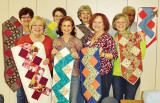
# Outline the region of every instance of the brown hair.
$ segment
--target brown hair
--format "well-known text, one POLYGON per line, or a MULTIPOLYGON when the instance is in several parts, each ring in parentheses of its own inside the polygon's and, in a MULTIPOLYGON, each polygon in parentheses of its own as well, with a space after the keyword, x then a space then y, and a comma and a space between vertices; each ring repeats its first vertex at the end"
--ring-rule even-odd
POLYGON ((58 26, 57 35, 58 33, 61 37, 63 34, 63 33, 61 29, 62 23, 65 21, 70 21, 72 25, 73 28, 71 32, 71 35, 75 36, 75 28, 73 19, 69 16, 64 16, 60 21, 58 26))
POLYGON ((29 14, 32 19, 34 15, 34 14, 33 10, 31 8, 26 7, 22 8, 19 12, 19 18, 21 19, 22 16, 28 14, 29 14))
POLYGON ((109 28, 110 28, 110 24, 107 18, 104 14, 100 13, 95 13, 92 17, 89 22, 89 28, 93 30, 92 26, 94 19, 98 16, 102 17, 102 19, 104 26, 104 31, 107 32, 108 32, 109 28))
POLYGON ((68 15, 67 14, 64 8, 58 7, 54 9, 52 13, 52 16, 55 16, 56 11, 60 11, 63 15, 64 16, 68 15))

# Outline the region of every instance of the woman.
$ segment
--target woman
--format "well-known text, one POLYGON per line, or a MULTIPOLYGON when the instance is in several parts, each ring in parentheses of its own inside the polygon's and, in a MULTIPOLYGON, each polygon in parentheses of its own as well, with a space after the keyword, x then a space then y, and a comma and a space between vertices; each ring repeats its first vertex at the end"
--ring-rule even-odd
MULTIPOLYGON (((135 66, 139 64, 142 62, 142 59, 135 63, 134 62, 134 57, 136 59, 132 53, 129 51, 132 51, 132 45, 137 43, 134 42, 140 42, 139 43, 139 47, 140 47, 139 51, 141 51, 142 57, 141 54, 139 58, 144 58, 145 52, 146 47, 145 34, 141 32, 139 33, 138 34, 139 37, 135 37, 135 34, 134 35, 132 34, 127 30, 129 26, 129 22, 128 18, 125 14, 121 14, 121 13, 115 16, 112 22, 113 28, 118 31, 117 32, 114 37, 115 41, 116 41, 117 51, 119 52, 118 54, 118 58, 119 59, 115 60, 113 70, 113 83, 112 81, 113 87, 113 94, 115 99, 120 102, 121 99, 123 99, 123 94, 125 94, 124 100, 125 99, 129 99, 133 100, 135 96, 137 89, 138 88, 140 83, 140 79, 138 79, 133 83, 129 80, 133 80, 136 78, 132 77, 127 77, 131 79, 126 79, 125 75, 132 75, 132 72, 136 70, 138 67, 135 66), (123 62, 120 62, 125 58, 132 62, 132 63, 129 64, 129 66, 124 66, 123 62), (121 45, 121 41, 120 37, 122 34, 122 38, 128 38, 123 40, 123 41, 127 41, 128 40, 129 42, 124 43, 123 46, 119 46, 121 45), (135 39, 132 38, 134 38, 137 40, 135 41, 131 41, 135 39), (124 72, 122 71, 127 70, 124 72), (125 48, 122 47, 125 46, 125 48), (127 74, 124 73, 127 72, 127 74), (125 67, 126 69, 123 68, 125 67), (133 62, 132 61, 133 58, 133 62), (127 44, 128 43, 130 44, 127 44), (126 51, 128 52, 125 52, 126 51)), ((137 44, 138 47, 138 43, 137 44)))
POLYGON ((32 33, 28 35, 22 36, 18 42, 18 44, 30 43, 33 44, 35 42, 42 42, 44 46, 46 54, 46 58, 43 62, 44 65, 48 65, 51 72, 52 70, 52 61, 51 57, 52 45, 52 39, 48 36, 43 34, 43 32, 46 26, 46 23, 44 18, 38 16, 34 16, 29 25, 29 28, 31 32, 32 33))
POLYGON ((23 28, 23 35, 31 34, 30 33, 29 26, 29 24, 31 20, 34 16, 34 14, 33 10, 27 7, 23 8, 19 11, 19 18, 22 24, 23 28))
POLYGON ((58 25, 60 20, 61 19, 65 16, 67 15, 67 14, 64 8, 58 7, 54 9, 52 13, 53 19, 58 25))
POLYGON ((76 35, 80 40, 81 38, 81 40, 83 44, 83 48, 88 40, 88 36, 92 34, 91 30, 89 28, 89 21, 92 16, 92 12, 90 7, 87 5, 82 5, 78 10, 77 15, 81 22, 81 24, 80 25, 76 25, 76 33, 77 31, 76 35))
POLYGON ((60 21, 58 26, 58 30, 57 33, 61 36, 59 37, 55 39, 54 39, 53 43, 53 47, 52 54, 55 55, 60 50, 66 46, 69 50, 71 53, 72 57, 76 58, 75 59, 74 66, 72 74, 71 86, 70 103, 77 103, 77 97, 79 89, 80 84, 80 80, 79 75, 80 77, 79 64, 79 51, 81 50, 82 46, 82 45, 81 41, 77 38, 76 39, 75 34, 74 30, 75 32, 74 22, 71 17, 67 16, 63 17, 60 21))
POLYGON ((90 27, 92 31, 93 29, 95 33, 89 36, 88 42, 86 43, 85 47, 100 47, 100 51, 101 67, 100 71, 101 79, 101 88, 102 96, 101 100, 106 97, 109 96, 109 92, 112 80, 112 59, 117 59, 118 55, 116 50, 116 46, 114 40, 111 35, 107 33, 109 29, 109 22, 107 18, 104 14, 98 13, 97 13, 93 15, 89 23, 89 27, 90 27))

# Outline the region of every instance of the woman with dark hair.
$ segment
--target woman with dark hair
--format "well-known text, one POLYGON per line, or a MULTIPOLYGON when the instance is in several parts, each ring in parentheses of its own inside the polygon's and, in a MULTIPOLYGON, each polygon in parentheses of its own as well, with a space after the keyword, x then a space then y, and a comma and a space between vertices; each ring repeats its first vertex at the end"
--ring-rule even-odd
POLYGON ((112 59, 117 59, 118 55, 116 48, 115 42, 111 35, 108 33, 109 27, 110 27, 109 22, 107 18, 104 14, 99 13, 95 13, 90 20, 89 25, 89 26, 92 31, 93 29, 95 33, 89 36, 88 41, 85 46, 86 47, 90 48, 93 47, 100 47, 99 53, 101 62, 101 67, 99 73, 100 71, 101 79, 101 91, 102 95, 101 100, 108 96, 109 96, 109 92, 112 81, 112 59))
POLYGON ((64 16, 68 15, 67 14, 64 8, 58 7, 54 9, 52 13, 53 18, 56 23, 59 24, 60 18, 61 20, 64 16))
POLYGON ((58 53, 58 51, 59 51, 66 46, 69 50, 70 51, 73 58, 75 58, 75 60, 72 74, 71 85, 71 86, 70 103, 75 103, 79 102, 77 101, 78 95, 77 97, 78 93, 80 84, 80 79, 79 75, 80 77, 79 64, 79 51, 80 51, 82 47, 82 43, 81 40, 75 37, 75 31, 74 22, 72 18, 68 16, 63 17, 60 21, 58 26, 58 30, 57 32, 60 36, 53 40, 53 46, 52 55, 54 55, 58 53))
POLYGON ((34 13, 32 9, 27 7, 23 8, 19 11, 19 18, 23 26, 23 35, 30 34, 29 25, 29 24, 31 20, 34 16, 34 13))

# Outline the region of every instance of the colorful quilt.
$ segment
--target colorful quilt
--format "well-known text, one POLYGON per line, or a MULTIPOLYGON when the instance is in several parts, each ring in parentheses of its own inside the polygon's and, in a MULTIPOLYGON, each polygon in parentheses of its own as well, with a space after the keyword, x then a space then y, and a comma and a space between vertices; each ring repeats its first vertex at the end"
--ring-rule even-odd
POLYGON ((16 46, 19 39, 22 35, 23 31, 22 33, 22 26, 20 22, 14 17, 12 16, 9 20, 5 21, 2 25, 2 30, 3 42, 4 58, 4 67, 5 65, 4 75, 6 84, 10 87, 13 92, 17 91, 21 86, 20 80, 17 68, 16 67, 13 59, 12 58, 11 47, 15 46, 15 44, 16 46))
POLYGON ((43 44, 40 42, 36 42, 33 44, 29 44, 27 43, 16 46, 11 48, 12 52, 17 68, 20 75, 21 80, 25 93, 27 97, 28 102, 33 103, 51 103, 51 77, 48 65, 43 65, 43 60, 46 59, 45 49, 43 44))
POLYGON ((71 82, 72 72, 74 64, 74 60, 75 60, 71 55, 71 54, 67 47, 65 47, 59 51, 55 56, 54 59, 53 76, 53 84, 52 91, 53 89, 52 94, 52 102, 55 103, 69 103, 70 93, 71 82))
POLYGON ((76 34, 77 38, 81 39, 82 42, 83 44, 84 47, 86 43, 87 43, 89 35, 93 34, 92 33, 85 25, 76 25, 76 29, 77 35, 76 34))
POLYGON ((118 41, 120 57, 121 68, 122 76, 123 77, 129 82, 133 85, 134 85, 141 75, 142 73, 142 59, 140 43, 141 39, 141 36, 136 33, 135 34, 130 33, 126 34, 122 34, 124 35, 118 34, 118 41))
POLYGON ((99 52, 99 48, 83 48, 82 50, 81 48, 80 55, 80 67, 81 83, 82 93, 88 103, 98 103, 99 99, 100 101, 101 95, 101 79, 99 71, 100 71, 100 61, 99 52))
POLYGON ((52 40, 56 38, 57 36, 56 29, 57 31, 57 23, 53 22, 48 19, 46 19, 46 27, 45 34, 49 36, 52 40))
POLYGON ((156 7, 141 7, 140 9, 139 7, 138 20, 138 24, 137 22, 138 26, 137 27, 138 31, 141 31, 145 33, 146 34, 146 38, 145 36, 146 39, 147 45, 146 47, 148 48, 153 42, 157 40, 157 17, 158 16, 154 15, 154 11, 156 11, 159 9, 156 7))

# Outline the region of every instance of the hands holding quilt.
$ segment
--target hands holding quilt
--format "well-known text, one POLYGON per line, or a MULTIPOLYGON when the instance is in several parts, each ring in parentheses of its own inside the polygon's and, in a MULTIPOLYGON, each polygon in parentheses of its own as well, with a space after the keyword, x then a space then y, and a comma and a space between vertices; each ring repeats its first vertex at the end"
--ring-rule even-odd
POLYGON ((79 56, 77 52, 73 52, 72 54, 71 52, 72 57, 76 59, 79 59, 79 56))
POLYGON ((142 41, 145 41, 145 33, 141 32, 137 32, 141 37, 142 41))

